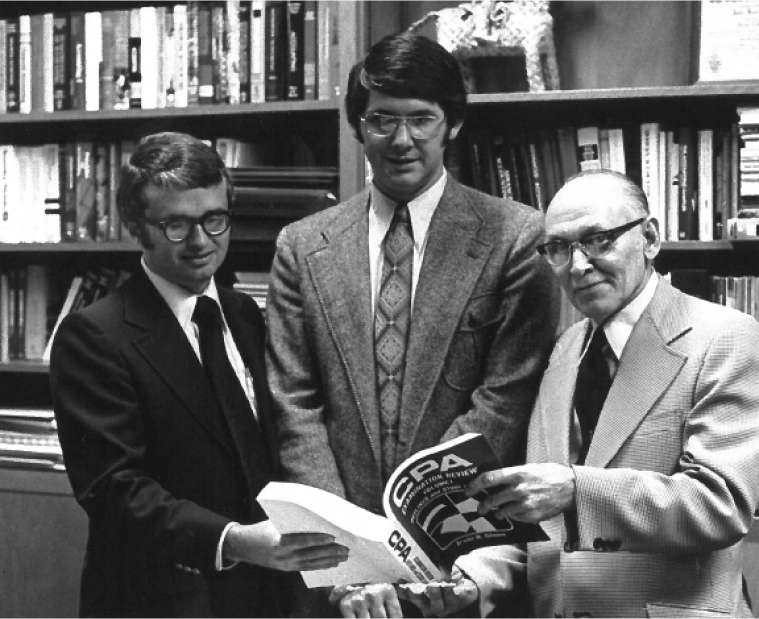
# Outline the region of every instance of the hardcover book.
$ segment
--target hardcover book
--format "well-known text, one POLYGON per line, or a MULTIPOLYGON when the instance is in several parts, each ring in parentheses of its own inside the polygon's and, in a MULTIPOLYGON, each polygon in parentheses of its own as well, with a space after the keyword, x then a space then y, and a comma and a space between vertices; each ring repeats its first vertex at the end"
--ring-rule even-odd
POLYGON ((547 536, 539 525, 480 515, 476 510, 483 496, 466 497, 464 487, 480 474, 501 467, 486 439, 482 435, 470 433, 416 454, 401 464, 392 475, 385 488, 383 503, 386 516, 377 515, 323 490, 299 484, 270 482, 259 495, 258 501, 280 533, 319 532, 333 535, 338 543, 350 548, 349 559, 333 569, 301 572, 308 587, 333 586, 360 583, 409 581, 425 583, 446 578, 457 556, 485 546, 547 540, 547 536))

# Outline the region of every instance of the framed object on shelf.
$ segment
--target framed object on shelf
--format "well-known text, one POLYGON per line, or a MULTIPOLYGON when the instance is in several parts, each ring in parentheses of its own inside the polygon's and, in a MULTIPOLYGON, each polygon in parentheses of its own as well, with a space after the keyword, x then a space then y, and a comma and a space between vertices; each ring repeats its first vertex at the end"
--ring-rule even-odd
POLYGON ((699 82, 713 82, 751 80, 759 80, 759 4, 752 0, 702 0, 701 5, 700 47, 699 58, 699 82))

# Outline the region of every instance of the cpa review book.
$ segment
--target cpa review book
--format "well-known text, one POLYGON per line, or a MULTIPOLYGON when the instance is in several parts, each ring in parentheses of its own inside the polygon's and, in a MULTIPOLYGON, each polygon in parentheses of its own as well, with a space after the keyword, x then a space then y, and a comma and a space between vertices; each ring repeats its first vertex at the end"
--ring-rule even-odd
POLYGON ((476 510, 485 493, 469 498, 463 493, 466 485, 483 472, 501 467, 487 440, 482 435, 470 433, 416 454, 402 463, 391 476, 385 488, 383 502, 386 517, 374 514, 326 491, 302 484, 271 482, 259 493, 258 500, 279 533, 318 532, 334 535, 336 542, 350 548, 349 560, 332 569, 302 572, 306 586, 313 587, 379 582, 428 582, 447 578, 456 557, 485 546, 547 540, 547 536, 539 525, 480 515, 476 510))

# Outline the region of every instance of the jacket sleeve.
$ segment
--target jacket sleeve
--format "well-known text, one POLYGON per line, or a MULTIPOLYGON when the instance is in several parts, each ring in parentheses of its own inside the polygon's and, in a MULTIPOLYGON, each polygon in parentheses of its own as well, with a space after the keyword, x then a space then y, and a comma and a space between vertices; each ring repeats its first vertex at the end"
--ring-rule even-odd
POLYGON ((324 402, 320 382, 320 367, 309 341, 305 326, 299 266, 285 227, 278 240, 272 271, 267 307, 267 370, 279 435, 281 466, 284 478, 288 481, 317 487, 345 498, 346 493, 330 443, 324 416, 324 402))
POLYGON ((147 431, 145 412, 140 409, 139 398, 129 366, 117 345, 86 313, 76 312, 66 317, 57 332, 51 354, 51 385, 55 414, 67 470, 76 498, 97 528, 108 527, 108 536, 129 549, 139 548, 145 556, 174 563, 199 562, 192 566, 204 571, 213 571, 216 551, 222 533, 229 520, 190 501, 177 499, 162 487, 160 481, 152 476, 146 453, 147 431))
POLYGON ((549 266, 537 253, 536 246, 543 234, 543 216, 536 211, 526 218, 501 266, 500 305, 497 324, 486 328, 494 328, 489 353, 485 361, 481 380, 471 395, 472 406, 466 414, 458 417, 441 440, 448 440, 468 432, 478 432, 486 436, 505 466, 519 463, 524 457, 524 442, 530 414, 555 339, 558 320, 558 289, 549 266))

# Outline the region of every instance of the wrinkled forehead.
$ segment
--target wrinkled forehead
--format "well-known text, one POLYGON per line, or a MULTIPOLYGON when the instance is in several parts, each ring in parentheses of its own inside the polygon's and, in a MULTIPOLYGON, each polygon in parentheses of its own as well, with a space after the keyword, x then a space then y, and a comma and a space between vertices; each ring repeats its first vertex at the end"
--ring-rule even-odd
POLYGON ((621 226, 635 218, 637 212, 620 182, 613 178, 592 176, 579 178, 571 181, 558 192, 547 210, 545 221, 546 236, 573 239, 588 234, 621 226))

